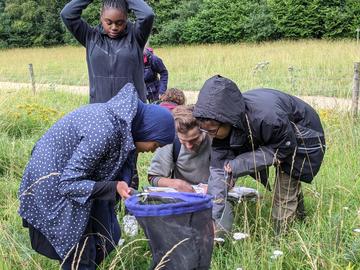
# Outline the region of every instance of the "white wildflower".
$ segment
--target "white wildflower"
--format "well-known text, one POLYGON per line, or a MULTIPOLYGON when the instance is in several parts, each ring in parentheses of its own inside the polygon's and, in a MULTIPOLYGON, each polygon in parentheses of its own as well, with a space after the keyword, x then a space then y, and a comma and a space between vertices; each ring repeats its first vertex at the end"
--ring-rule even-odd
POLYGON ((274 259, 276 259, 284 254, 283 253, 283 252, 279 250, 275 250, 273 253, 273 255, 269 258, 274 259))
POLYGON ((132 237, 136 236, 138 233, 138 224, 135 217, 131 215, 125 215, 123 218, 124 233, 132 237))
POLYGON ((121 238, 118 243, 118 246, 123 246, 124 242, 125 244, 125 239, 123 239, 121 238))
POLYGON ((240 232, 236 233, 234 233, 233 238, 236 240, 241 240, 249 237, 249 234, 244 233, 240 232))
POLYGON ((215 237, 214 240, 215 242, 222 243, 226 241, 222 238, 220 237, 215 237))

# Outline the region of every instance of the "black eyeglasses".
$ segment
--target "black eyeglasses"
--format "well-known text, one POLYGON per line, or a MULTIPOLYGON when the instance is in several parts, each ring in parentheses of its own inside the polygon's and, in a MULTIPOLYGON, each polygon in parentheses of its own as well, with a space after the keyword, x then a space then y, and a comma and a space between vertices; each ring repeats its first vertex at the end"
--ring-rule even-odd
POLYGON ((209 135, 210 136, 216 136, 221 126, 221 123, 216 129, 208 130, 200 128, 198 129, 201 131, 209 135))

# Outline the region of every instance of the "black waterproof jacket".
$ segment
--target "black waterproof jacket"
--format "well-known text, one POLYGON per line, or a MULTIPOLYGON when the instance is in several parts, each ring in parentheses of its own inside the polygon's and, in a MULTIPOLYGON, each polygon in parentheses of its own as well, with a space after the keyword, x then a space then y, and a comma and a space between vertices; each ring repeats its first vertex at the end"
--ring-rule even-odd
MULTIPOLYGON (((241 94, 237 86, 230 80, 217 75, 207 81, 201 90, 193 113, 196 118, 208 118, 230 124, 233 128, 228 138, 222 140, 213 139, 211 158, 211 166, 214 172, 223 169, 225 162, 229 162, 235 177, 247 175, 258 176, 266 176, 265 168, 280 161, 280 168, 295 179, 309 183, 318 172, 322 162, 325 150, 325 141, 323 129, 318 115, 312 107, 298 98, 273 89, 254 89, 241 94)), ((219 173, 212 178, 221 177, 219 173)))
POLYGON ((143 50, 151 31, 154 18, 154 14, 151 8, 142 0, 127 0, 128 8, 135 13, 136 19, 135 23, 128 21, 126 29, 123 34, 114 39, 107 36, 104 32, 101 26, 94 28, 81 19, 82 12, 93 0, 73 0, 67 4, 61 12, 61 17, 65 25, 74 36, 86 49, 86 57, 87 61, 90 86, 90 103, 101 103, 106 102, 116 95, 123 86, 129 82, 134 84, 138 92, 139 98, 146 103, 146 92, 144 80, 143 50))

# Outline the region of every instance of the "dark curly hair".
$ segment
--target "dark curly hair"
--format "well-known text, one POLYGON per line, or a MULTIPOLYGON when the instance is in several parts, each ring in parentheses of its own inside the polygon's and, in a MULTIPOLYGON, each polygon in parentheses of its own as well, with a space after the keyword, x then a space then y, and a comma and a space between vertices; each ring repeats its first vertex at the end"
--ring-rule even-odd
POLYGON ((177 104, 178 105, 184 105, 186 101, 184 92, 182 90, 175 88, 169 88, 171 89, 167 89, 165 93, 160 97, 161 101, 166 102, 172 102, 177 104))

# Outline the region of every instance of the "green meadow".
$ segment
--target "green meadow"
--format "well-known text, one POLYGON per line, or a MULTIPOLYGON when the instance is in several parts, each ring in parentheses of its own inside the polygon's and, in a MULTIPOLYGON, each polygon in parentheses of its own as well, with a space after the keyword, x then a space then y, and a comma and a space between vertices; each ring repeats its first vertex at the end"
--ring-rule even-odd
MULTIPOLYGON (((353 72, 353 62, 360 61, 360 45, 353 41, 282 41, 277 42, 258 44, 211 45, 154 48, 156 53, 163 59, 169 71, 170 77, 169 86, 187 90, 199 90, 205 80, 216 74, 221 74, 234 80, 243 91, 251 88, 262 87, 271 87, 300 95, 316 95, 348 97, 352 86, 353 72)), ((43 83, 73 85, 87 85, 88 81, 85 57, 85 49, 81 47, 59 47, 57 48, 37 48, 4 50, 0 51, 0 81, 29 82, 28 64, 32 63, 34 67, 36 82, 43 83)))
MULTIPOLYGON (((355 229, 360 228, 360 123, 344 112, 317 108, 322 120, 326 135, 327 150, 322 168, 311 184, 303 184, 307 217, 304 223, 293 223, 288 233, 279 238, 275 238, 272 229, 270 209, 272 194, 249 178, 239 178, 236 184, 257 188, 263 197, 260 201, 240 203, 236 207, 236 219, 234 232, 248 233, 250 237, 236 242, 230 234, 225 244, 214 248, 211 270, 260 269, 344 269, 351 270, 360 269, 360 234, 355 229), (270 257, 276 249, 282 251, 283 255, 274 259, 270 257)), ((262 86, 278 88, 294 94, 348 97, 352 94, 353 62, 360 60, 360 46, 353 42, 302 41, 255 44, 223 45, 159 48, 154 49, 164 60, 170 72, 170 86, 188 90, 198 90, 206 79, 216 73, 229 77, 238 83, 242 90, 262 86)), ((73 93, 56 91, 43 91, 33 94, 30 89, 12 90, 0 90, 0 270, 47 269, 59 269, 59 264, 35 253, 31 248, 27 230, 23 228, 17 212, 18 205, 17 194, 22 173, 30 155, 33 145, 52 124, 69 111, 87 103, 87 96, 73 93)), ((33 62, 37 83, 76 85, 87 85, 87 72, 83 49, 78 46, 44 49, 21 49, 0 51, 0 81, 29 82, 27 64, 33 62)), ((144 235, 141 231, 135 238, 125 237, 125 244, 117 248, 99 269, 148 269, 152 257, 144 235)), ((146 185, 146 173, 152 154, 141 154, 138 163, 142 185, 146 185)), ((119 213, 119 220, 123 215, 123 209, 119 213)))

